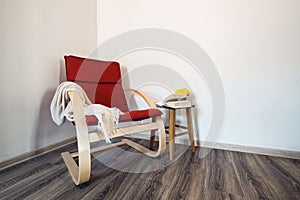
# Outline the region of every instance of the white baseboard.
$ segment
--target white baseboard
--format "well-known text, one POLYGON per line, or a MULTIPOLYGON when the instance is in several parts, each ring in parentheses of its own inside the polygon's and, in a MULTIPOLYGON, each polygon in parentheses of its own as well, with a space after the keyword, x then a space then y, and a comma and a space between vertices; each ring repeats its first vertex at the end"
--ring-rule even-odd
MULTIPOLYGON (((217 143, 210 142, 201 142, 200 140, 200 144, 202 144, 204 143, 204 145, 200 145, 200 147, 207 147, 224 150, 235 151, 247 153, 250 153, 264 155, 280 157, 296 159, 300 159, 300 152, 287 150, 277 149, 261 147, 249 146, 233 144, 224 143, 216 142, 217 143)), ((199 141, 196 142, 199 144, 199 141)))
MULTIPOLYGON (((266 148, 262 147, 249 146, 233 144, 214 142, 202 141, 196 140, 195 142, 196 146, 200 146, 201 147, 217 149, 224 150, 235 151, 240 152, 257 154, 264 155, 280 157, 296 159, 300 159, 300 152, 296 151, 285 150, 279 149, 266 148)), ((149 140, 150 136, 149 137, 149 133, 139 133, 129 137, 140 139, 149 140)), ((189 141, 187 138, 183 138, 177 137, 175 141, 176 143, 181 144, 189 145, 189 141)))
POLYGON ((70 137, 72 138, 69 138, 57 143, 49 145, 40 149, 29 152, 13 158, 2 162, 0 164, 0 169, 3 170, 3 169, 16 164, 23 162, 27 160, 38 156, 54 150, 66 145, 67 145, 76 141, 76 138, 74 137, 70 137))

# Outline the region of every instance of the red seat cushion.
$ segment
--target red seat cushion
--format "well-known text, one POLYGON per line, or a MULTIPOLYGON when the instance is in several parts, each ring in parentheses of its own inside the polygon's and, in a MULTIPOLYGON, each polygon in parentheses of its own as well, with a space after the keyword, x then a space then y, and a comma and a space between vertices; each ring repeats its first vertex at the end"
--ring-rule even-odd
MULTIPOLYGON (((120 115, 119 122, 133 121, 137 121, 150 118, 157 116, 159 116, 163 113, 158 109, 152 108, 150 109, 142 110, 138 110, 126 112, 125 111, 124 115, 120 115)), ((94 116, 86 116, 86 121, 88 126, 95 125, 99 124, 98 123, 98 121, 96 117, 94 116)))

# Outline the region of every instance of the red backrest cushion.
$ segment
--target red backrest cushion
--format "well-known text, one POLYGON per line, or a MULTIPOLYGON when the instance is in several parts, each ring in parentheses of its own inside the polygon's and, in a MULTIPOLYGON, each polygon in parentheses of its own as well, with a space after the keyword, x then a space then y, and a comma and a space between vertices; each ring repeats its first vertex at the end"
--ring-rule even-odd
POLYGON ((104 105, 108 107, 118 107, 121 111, 125 112, 129 111, 122 85, 121 76, 120 66, 118 62, 110 62, 91 59, 78 57, 74 56, 65 56, 66 72, 67 80, 75 82, 81 86, 85 91, 90 100, 94 103, 100 104, 104 105))

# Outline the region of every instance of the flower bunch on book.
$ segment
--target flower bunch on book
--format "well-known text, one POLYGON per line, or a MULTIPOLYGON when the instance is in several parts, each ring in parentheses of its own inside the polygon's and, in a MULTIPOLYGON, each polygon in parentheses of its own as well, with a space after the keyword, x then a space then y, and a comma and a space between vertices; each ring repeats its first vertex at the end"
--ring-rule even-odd
POLYGON ((190 95, 190 91, 186 88, 180 88, 182 89, 177 89, 174 93, 168 96, 161 102, 159 102, 155 103, 159 106, 165 106, 173 108, 177 108, 190 107, 191 105, 190 101, 186 99, 190 95))

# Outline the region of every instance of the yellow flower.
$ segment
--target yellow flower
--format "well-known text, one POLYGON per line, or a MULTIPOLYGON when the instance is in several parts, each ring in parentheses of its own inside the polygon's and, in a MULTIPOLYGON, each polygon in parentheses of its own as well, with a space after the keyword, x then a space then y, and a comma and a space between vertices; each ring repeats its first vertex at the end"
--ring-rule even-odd
POLYGON ((182 89, 177 89, 175 92, 175 94, 186 94, 188 97, 190 95, 190 91, 186 88, 180 88, 182 89))

